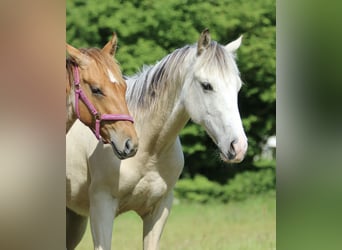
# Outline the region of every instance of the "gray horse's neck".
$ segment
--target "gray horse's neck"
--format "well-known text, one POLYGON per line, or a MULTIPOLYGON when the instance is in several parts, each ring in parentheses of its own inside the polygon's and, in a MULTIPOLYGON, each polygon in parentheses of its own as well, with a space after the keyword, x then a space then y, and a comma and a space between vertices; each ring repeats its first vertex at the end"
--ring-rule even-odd
POLYGON ((144 146, 147 150, 151 149, 154 152, 158 152, 169 145, 174 143, 180 131, 185 125, 189 119, 189 115, 187 114, 182 100, 182 93, 187 75, 191 71, 189 68, 193 67, 193 61, 195 57, 196 48, 192 46, 186 46, 168 55, 155 65, 148 67, 143 67, 142 71, 134 76, 127 78, 128 89, 126 94, 128 106, 131 113, 135 119, 135 124, 141 143, 139 143, 139 150, 144 146))

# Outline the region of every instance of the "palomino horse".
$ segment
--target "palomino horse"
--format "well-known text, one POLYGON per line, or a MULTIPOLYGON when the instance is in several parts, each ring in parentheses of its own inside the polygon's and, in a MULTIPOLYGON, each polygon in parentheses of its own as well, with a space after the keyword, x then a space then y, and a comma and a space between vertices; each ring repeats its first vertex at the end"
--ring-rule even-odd
POLYGON ((67 44, 67 50, 70 56, 66 61, 66 129, 66 133, 78 117, 85 125, 91 128, 98 139, 102 137, 102 141, 112 145, 113 150, 120 159, 123 159, 134 156, 137 150, 138 142, 137 134, 133 125, 133 118, 130 116, 125 98, 126 90, 127 86, 117 63, 113 58, 115 54, 117 41, 117 37, 114 32, 112 39, 106 44, 102 50, 96 48, 84 49, 77 49, 67 44))
POLYGON ((139 150, 134 157, 121 161, 115 158, 108 147, 98 142, 81 123, 75 123, 67 135, 66 197, 67 207, 67 249, 73 249, 81 239, 86 226, 87 216, 90 216, 91 228, 95 249, 110 249, 113 223, 114 218, 120 214, 133 209, 143 219, 143 245, 145 250, 159 249, 159 241, 172 204, 174 187, 183 169, 184 158, 178 134, 190 119, 203 126, 208 134, 217 145, 223 160, 229 162, 239 162, 243 160, 247 147, 247 139, 243 129, 237 103, 237 96, 242 84, 233 55, 241 43, 241 38, 223 46, 211 40, 209 30, 203 30, 197 45, 180 48, 168 55, 154 66, 145 68, 141 73, 127 79, 128 89, 126 95, 128 106, 133 115, 139 139, 139 150))

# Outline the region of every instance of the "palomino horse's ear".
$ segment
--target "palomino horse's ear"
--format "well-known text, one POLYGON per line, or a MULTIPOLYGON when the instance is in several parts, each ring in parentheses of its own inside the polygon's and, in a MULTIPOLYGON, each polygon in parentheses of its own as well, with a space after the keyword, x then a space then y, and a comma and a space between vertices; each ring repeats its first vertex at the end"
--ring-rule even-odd
POLYGON ((81 67, 84 67, 88 65, 90 60, 90 58, 79 50, 68 44, 66 44, 66 49, 72 59, 74 59, 77 64, 81 67))
POLYGON ((242 34, 239 38, 229 43, 225 46, 226 50, 229 52, 235 53, 238 48, 240 47, 242 40, 243 35, 242 34))
POLYGON ((107 53, 111 55, 111 56, 115 56, 115 54, 117 46, 117 36, 115 32, 114 31, 111 39, 103 48, 102 51, 107 53))
POLYGON ((208 48, 211 42, 211 38, 210 35, 209 30, 207 27, 201 34, 199 40, 198 39, 197 50, 197 56, 201 55, 204 50, 208 48))

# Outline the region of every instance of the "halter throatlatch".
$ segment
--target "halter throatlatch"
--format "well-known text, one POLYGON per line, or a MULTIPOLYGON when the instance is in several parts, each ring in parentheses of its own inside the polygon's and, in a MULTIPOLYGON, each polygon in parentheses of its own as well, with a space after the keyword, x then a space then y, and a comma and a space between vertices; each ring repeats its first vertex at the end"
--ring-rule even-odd
POLYGON ((101 121, 129 121, 133 123, 133 119, 134 118, 129 115, 119 114, 100 114, 93 105, 87 97, 82 90, 80 86, 80 82, 78 66, 76 65, 75 65, 74 70, 74 74, 75 96, 75 107, 76 113, 78 118, 80 118, 79 105, 79 99, 81 99, 94 116, 95 120, 95 129, 92 128, 93 131, 97 139, 101 140, 100 131, 100 125, 101 121))

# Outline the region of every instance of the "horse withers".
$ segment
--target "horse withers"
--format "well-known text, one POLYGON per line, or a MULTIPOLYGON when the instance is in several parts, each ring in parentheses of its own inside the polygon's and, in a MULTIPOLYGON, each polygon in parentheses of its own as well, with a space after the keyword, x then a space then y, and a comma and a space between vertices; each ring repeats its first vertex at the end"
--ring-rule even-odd
POLYGON ((67 211, 67 249, 73 249, 81 239, 86 227, 87 217, 90 217, 91 230, 95 249, 111 249, 113 219, 120 214, 133 209, 143 220, 143 242, 144 250, 159 250, 159 241, 172 205, 174 187, 181 173, 184 163, 183 153, 178 134, 190 119, 201 125, 216 144, 224 161, 236 163, 242 161, 247 149, 247 139, 243 129, 238 107, 238 93, 242 85, 239 72, 234 55, 241 43, 241 37, 225 46, 211 40, 209 30, 203 30, 197 44, 183 47, 166 56, 154 66, 146 67, 138 74, 127 79, 128 88, 126 96, 129 109, 135 120, 135 124, 139 139, 139 150, 134 157, 121 161, 112 155, 109 148, 98 143, 88 130, 79 122, 75 123, 67 135, 67 162, 66 175, 67 191, 66 195, 67 211))
POLYGON ((136 154, 138 143, 138 138, 133 123, 133 119, 129 113, 125 97, 127 87, 118 64, 114 59, 117 43, 117 37, 114 32, 111 40, 101 49, 94 48, 84 49, 77 49, 67 44, 66 46, 69 56, 66 60, 66 133, 68 131, 77 118, 78 118, 93 131, 96 137, 106 143, 111 144, 116 155, 121 159, 131 157, 136 154))

